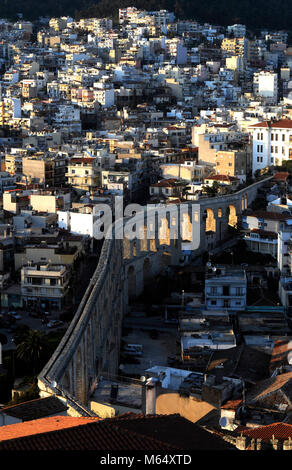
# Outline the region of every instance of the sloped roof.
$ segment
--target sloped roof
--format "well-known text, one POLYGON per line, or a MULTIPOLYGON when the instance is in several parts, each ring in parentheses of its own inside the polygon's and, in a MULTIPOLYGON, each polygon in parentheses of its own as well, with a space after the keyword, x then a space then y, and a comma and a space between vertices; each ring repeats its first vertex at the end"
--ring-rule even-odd
POLYGON ((288 365, 288 356, 292 351, 292 344, 291 340, 287 339, 283 339, 279 340, 275 340, 274 345, 270 361, 270 371, 271 373, 276 369, 282 366, 284 366, 288 365))
POLYGON ((94 418, 63 416, 55 416, 53 417, 37 419, 9 425, 5 425, 0 427, 0 442, 8 440, 32 435, 45 433, 61 429, 78 426, 85 424, 89 422, 100 420, 100 418, 94 418))
POLYGON ((245 436, 250 436, 251 438, 255 438, 259 439, 268 440, 273 438, 273 435, 277 439, 283 439, 281 440, 288 439, 290 436, 292 439, 292 425, 280 422, 281 423, 274 423, 270 425, 262 426, 253 429, 249 429, 243 430, 240 433, 245 436))
POLYGON ((274 173, 273 180, 280 181, 286 181, 289 176, 289 173, 287 172, 279 172, 275 174, 274 173))
POLYGON ((246 403, 252 403, 261 402, 266 404, 264 406, 274 408, 278 404, 282 403, 291 404, 292 396, 292 371, 284 374, 278 375, 262 381, 256 385, 251 388, 246 397, 246 403))
POLYGON ((16 405, 5 407, 0 410, 0 413, 4 413, 7 415, 26 421, 41 418, 55 414, 61 413, 67 410, 67 406, 60 400, 56 396, 51 396, 46 398, 41 398, 29 401, 16 405))
POLYGON ((268 220, 287 220, 292 218, 292 216, 290 215, 286 215, 282 213, 259 210, 260 211, 255 211, 246 215, 246 217, 255 217, 268 220))
POLYGON ((178 415, 137 415, 130 413, 119 417, 92 422, 82 425, 13 439, 0 442, 0 450, 127 450, 190 450, 195 449, 222 450, 235 449, 232 445, 211 434, 195 424, 178 415))
POLYGON ((268 128, 270 124, 271 129, 272 128, 282 128, 287 129, 292 128, 292 120, 284 119, 280 119, 282 120, 274 121, 266 121, 260 122, 250 126, 251 127, 268 128))

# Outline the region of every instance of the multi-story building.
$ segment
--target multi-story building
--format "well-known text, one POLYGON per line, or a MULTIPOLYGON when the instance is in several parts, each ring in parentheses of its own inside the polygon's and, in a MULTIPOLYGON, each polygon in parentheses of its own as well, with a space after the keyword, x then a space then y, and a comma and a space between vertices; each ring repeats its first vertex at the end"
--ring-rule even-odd
POLYGON ((233 25, 227 26, 227 31, 229 34, 233 34, 234 37, 239 38, 245 37, 246 33, 246 26, 241 24, 235 24, 233 25))
POLYGON ((69 291, 70 272, 67 266, 48 264, 41 264, 40 263, 22 267, 21 272, 21 291, 24 304, 28 308, 34 307, 54 309, 60 310, 64 304, 69 291))
POLYGON ((0 172, 0 192, 1 196, 6 190, 11 190, 16 188, 16 177, 11 175, 7 172, 0 172))
POLYGON ((263 71, 254 74, 253 82, 254 94, 266 99, 273 104, 277 103, 278 97, 278 78, 277 73, 272 72, 268 71, 263 71))
POLYGON ((233 38, 224 38, 221 44, 221 50, 231 55, 240 55, 245 57, 247 52, 247 39, 244 37, 237 37, 233 38))
POLYGON ((253 141, 252 164, 252 169, 253 173, 258 170, 260 170, 270 166, 277 165, 281 166, 283 161, 292 158, 292 120, 284 119, 276 120, 260 122, 249 127, 249 129, 252 133, 253 141))
POLYGON ((244 150, 234 150, 218 151, 215 158, 215 168, 216 174, 226 175, 236 177, 242 182, 246 180, 246 176, 251 170, 251 152, 248 148, 244 150))
POLYGON ((265 230, 257 229, 256 228, 244 233, 244 240, 249 250, 255 252, 265 254, 269 254, 275 258, 277 257, 278 243, 278 237, 276 233, 265 230))
POLYGON ((1 126, 9 124, 9 122, 15 119, 20 119, 21 117, 21 104, 20 99, 16 98, 2 98, 4 99, 0 101, 0 124, 1 126))
POLYGON ((11 175, 21 175, 22 173, 22 162, 23 154, 25 155, 26 151, 18 148, 16 153, 10 153, 5 155, 5 170, 11 175))
POLYGON ((75 189, 81 191, 90 192, 94 191, 98 188, 100 179, 100 172, 98 166, 98 162, 96 158, 87 157, 83 157, 79 158, 75 157, 70 159, 68 163, 68 172, 66 173, 67 179, 68 184, 72 186, 75 189))
POLYGON ((22 173, 26 182, 28 183, 32 182, 38 183, 44 185, 48 187, 60 186, 65 183, 65 178, 67 166, 67 160, 65 157, 57 156, 49 156, 42 152, 40 152, 28 157, 24 157, 22 161, 22 173))
POLYGON ((207 309, 219 310, 222 309, 230 311, 244 310, 246 306, 247 280, 245 271, 241 269, 224 266, 213 266, 208 262, 205 280, 205 304, 207 309))

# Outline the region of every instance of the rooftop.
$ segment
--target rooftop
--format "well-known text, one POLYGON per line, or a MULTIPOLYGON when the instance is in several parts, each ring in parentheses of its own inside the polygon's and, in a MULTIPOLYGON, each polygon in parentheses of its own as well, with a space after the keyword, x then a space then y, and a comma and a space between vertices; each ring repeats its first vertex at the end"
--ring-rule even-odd
POLYGON ((33 400, 16 405, 5 407, 0 410, 0 413, 4 413, 12 417, 20 419, 24 421, 28 421, 63 412, 67 410, 67 406, 55 396, 53 396, 46 398, 41 398, 33 400))

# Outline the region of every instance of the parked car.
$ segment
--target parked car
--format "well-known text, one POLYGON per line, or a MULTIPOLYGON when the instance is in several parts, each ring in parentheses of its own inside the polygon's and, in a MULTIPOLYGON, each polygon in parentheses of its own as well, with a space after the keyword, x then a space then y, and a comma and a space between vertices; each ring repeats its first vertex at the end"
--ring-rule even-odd
POLYGON ((8 316, 9 315, 15 319, 16 320, 18 320, 22 319, 21 315, 17 314, 19 313, 13 312, 8 312, 8 316))
POLYGON ((58 320, 52 320, 47 324, 48 328, 52 328, 57 327, 63 325, 63 322, 58 320))

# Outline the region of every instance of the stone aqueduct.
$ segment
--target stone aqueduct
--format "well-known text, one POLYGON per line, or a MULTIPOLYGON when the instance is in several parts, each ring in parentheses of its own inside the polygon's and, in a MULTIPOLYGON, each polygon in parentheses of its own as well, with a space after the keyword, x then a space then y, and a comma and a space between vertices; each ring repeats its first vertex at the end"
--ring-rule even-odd
MULTIPOLYGON (((104 241, 98 265, 75 315, 65 334, 55 352, 38 377, 38 386, 42 397, 54 394, 64 398, 72 413, 88 415, 87 406, 91 391, 94 389, 98 376, 102 373, 116 374, 118 369, 122 320, 127 309, 128 299, 133 298, 142 293, 145 283, 164 269, 168 265, 180 265, 187 241, 181 233, 177 239, 170 239, 171 215, 167 212, 165 218, 157 225, 154 238, 147 240, 145 227, 143 236, 139 239, 108 239, 104 241)), ((215 244, 226 239, 229 224, 235 226, 242 213, 256 197, 258 189, 271 178, 266 178, 234 194, 205 199, 188 203, 189 215, 193 214, 192 209, 199 206, 199 222, 200 244, 193 252, 194 257, 207 250, 206 233, 214 232, 215 244)), ((196 220, 191 218, 185 222, 188 226, 190 220, 196 220)))

